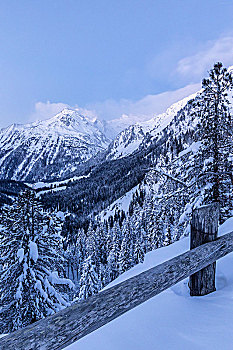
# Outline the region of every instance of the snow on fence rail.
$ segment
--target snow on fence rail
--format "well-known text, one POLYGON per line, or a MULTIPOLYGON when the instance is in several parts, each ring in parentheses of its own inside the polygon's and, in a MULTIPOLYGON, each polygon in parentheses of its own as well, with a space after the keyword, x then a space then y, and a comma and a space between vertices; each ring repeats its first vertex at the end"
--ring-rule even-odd
POLYGON ((50 350, 62 349, 114 319, 137 306, 189 276, 197 272, 233 251, 233 231, 211 242, 202 245, 165 262, 100 293, 91 297, 86 300, 78 302, 52 316, 46 318, 4 337, 0 341, 0 350, 31 350, 33 349, 50 350))

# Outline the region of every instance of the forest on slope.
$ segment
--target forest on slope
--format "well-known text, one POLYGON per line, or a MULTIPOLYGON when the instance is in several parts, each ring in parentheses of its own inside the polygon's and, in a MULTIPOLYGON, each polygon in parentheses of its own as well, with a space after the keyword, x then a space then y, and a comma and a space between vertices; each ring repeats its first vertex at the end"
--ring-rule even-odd
POLYGON ((1 208, 0 255, 0 313, 6 316, 1 319, 0 328, 1 332, 10 332, 51 314, 69 305, 73 300, 84 299, 96 293, 128 269, 143 261, 145 254, 157 248, 168 245, 189 234, 189 223, 192 210, 199 206, 214 202, 220 202, 220 223, 232 216, 233 206, 232 196, 233 192, 232 169, 233 153, 232 120, 230 99, 233 85, 231 73, 224 68, 221 63, 216 63, 210 73, 208 79, 203 79, 203 90, 179 111, 164 129, 146 135, 138 149, 128 156, 110 160, 103 156, 98 164, 85 165, 85 169, 78 180, 68 182, 64 189, 60 191, 42 193, 43 186, 36 191, 28 188, 14 200, 16 194, 21 191, 23 184, 11 182, 2 183, 2 193, 8 191, 7 196, 11 202, 1 208), (132 199, 126 211, 118 209, 106 220, 100 215, 102 210, 132 190, 132 199), (9 189, 14 185, 14 191, 9 189))

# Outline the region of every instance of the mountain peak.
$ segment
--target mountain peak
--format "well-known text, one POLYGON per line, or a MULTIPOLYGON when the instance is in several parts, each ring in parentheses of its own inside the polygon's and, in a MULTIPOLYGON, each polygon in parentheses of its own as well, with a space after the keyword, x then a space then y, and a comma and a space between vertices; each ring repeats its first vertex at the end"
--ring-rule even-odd
POLYGON ((33 179, 40 175, 40 178, 59 177, 72 172, 76 170, 80 164, 85 162, 98 152, 106 148, 110 141, 106 136, 101 129, 101 122, 97 123, 80 114, 77 110, 66 108, 50 119, 34 122, 29 124, 16 126, 14 125, 0 131, 0 163, 1 169, 0 174, 0 178, 25 179, 33 179))
POLYGON ((53 117, 47 120, 53 122, 57 120, 59 120, 65 124, 68 125, 66 124, 70 125, 71 122, 76 122, 81 120, 86 121, 88 121, 88 119, 82 115, 76 110, 69 108, 64 108, 64 109, 53 117))

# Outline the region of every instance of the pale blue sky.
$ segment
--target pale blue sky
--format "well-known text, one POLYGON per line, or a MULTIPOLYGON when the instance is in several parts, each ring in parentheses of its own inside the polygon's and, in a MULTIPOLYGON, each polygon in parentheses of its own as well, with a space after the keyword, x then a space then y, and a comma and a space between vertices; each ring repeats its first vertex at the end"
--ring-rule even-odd
MULTIPOLYGON (((122 113, 137 114, 137 107, 141 114, 151 114, 154 108, 156 114, 170 102, 168 93, 165 103, 159 103, 158 95, 152 105, 147 106, 147 95, 155 95, 168 91, 182 88, 200 81, 205 71, 217 60, 222 60, 225 65, 233 65, 233 0, 86 0, 0 0, 0 128, 12 122, 25 122, 39 117, 44 118, 56 112, 66 104, 73 107, 77 106, 94 110, 104 119, 118 118, 122 113)), ((196 85, 187 88, 188 93, 196 89, 196 85)), ((176 98, 173 92, 172 102, 176 98)))

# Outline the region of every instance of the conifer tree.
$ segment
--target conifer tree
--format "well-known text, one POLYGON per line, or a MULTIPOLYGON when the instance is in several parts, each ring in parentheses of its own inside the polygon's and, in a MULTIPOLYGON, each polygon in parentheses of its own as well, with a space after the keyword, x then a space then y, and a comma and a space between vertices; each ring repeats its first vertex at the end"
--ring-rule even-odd
POLYGON ((137 238, 134 248, 134 263, 137 264, 142 263, 144 260, 145 253, 144 250, 144 243, 142 239, 138 238, 137 238))
POLYGON ((76 250, 76 246, 74 243, 70 243, 67 248, 64 254, 66 262, 67 268, 67 276, 74 281, 77 279, 77 273, 74 272, 77 271, 77 261, 76 250))
POLYGON ((203 181, 208 182, 209 186, 206 186, 205 202, 220 202, 222 212, 225 205, 226 198, 223 196, 232 191, 232 163, 229 163, 229 155, 232 154, 233 146, 233 121, 229 107, 230 103, 228 95, 229 91, 233 88, 233 81, 231 73, 218 62, 214 66, 209 73, 209 77, 202 82, 203 91, 200 99, 197 105, 197 111, 199 111, 200 123, 199 133, 202 141, 202 146, 197 156, 201 158, 202 162, 202 168, 199 174, 199 178, 204 177, 203 181))
POLYGON ((87 236, 86 241, 86 256, 92 256, 94 260, 95 258, 96 260, 96 247, 95 232, 93 228, 93 226, 92 222, 90 222, 88 230, 86 236, 87 236))
POLYGON ((153 239, 153 249, 156 249, 162 246, 163 244, 164 237, 163 232, 164 227, 162 220, 163 220, 163 216, 161 219, 161 212, 159 212, 158 205, 157 203, 157 208, 155 218, 155 223, 153 239))
POLYGON ((130 254, 130 246, 127 238, 126 235, 123 239, 120 252, 119 259, 119 272, 122 273, 128 270, 132 265, 130 254))
POLYGON ((127 216, 123 223, 122 232, 123 239, 122 242, 119 257, 119 272, 122 273, 126 271, 133 266, 133 246, 131 236, 131 231, 129 219, 127 216))
POLYGON ((88 256, 83 265, 83 269, 82 274, 80 281, 80 287, 79 298, 82 299, 86 299, 92 295, 98 293, 99 283, 98 275, 96 271, 96 267, 94 262, 92 258, 92 256, 88 256))
POLYGON ((106 266, 101 263, 100 266, 99 270, 98 283, 98 291, 103 289, 109 282, 109 280, 106 266))
POLYGON ((114 224, 113 231, 113 239, 112 248, 109 254, 108 259, 107 270, 109 281, 110 282, 114 280, 119 274, 119 257, 120 253, 119 244, 119 237, 118 239, 119 234, 118 229, 118 225, 116 224, 114 224))
POLYGON ((107 257, 108 253, 107 248, 107 225, 104 223, 100 223, 100 225, 99 234, 97 231, 96 236, 98 233, 99 237, 99 249, 100 261, 102 265, 106 266, 107 264, 107 257))
POLYGON ((172 242, 171 224, 170 216, 169 213, 167 216, 166 214, 165 221, 165 233, 164 246, 170 245, 172 242))
POLYGON ((0 255, 3 268, 0 275, 0 331, 5 332, 10 332, 16 330, 54 313, 69 305, 67 293, 68 287, 73 288, 74 286, 72 282, 64 277, 63 265, 64 261, 60 253, 60 248, 61 245, 59 232, 60 228, 55 217, 45 213, 35 197, 35 193, 31 191, 26 191, 19 196, 17 201, 11 207, 7 207, 3 210, 2 221, 3 229, 0 234, 0 255))
POLYGON ((77 271, 77 281, 79 281, 81 277, 83 265, 85 259, 86 253, 85 249, 86 243, 86 236, 83 229, 79 229, 78 231, 75 248, 75 260, 77 271))

